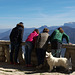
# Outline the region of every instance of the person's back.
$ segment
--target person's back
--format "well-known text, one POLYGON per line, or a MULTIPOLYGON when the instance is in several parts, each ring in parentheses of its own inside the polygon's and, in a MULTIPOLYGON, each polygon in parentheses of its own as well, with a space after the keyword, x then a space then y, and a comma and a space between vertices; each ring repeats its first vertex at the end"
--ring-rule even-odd
POLYGON ((47 45, 46 47, 46 42, 48 38, 49 34, 48 35, 49 30, 46 28, 44 28, 43 33, 39 34, 38 38, 37 36, 36 45, 36 52, 38 61, 38 65, 37 68, 41 68, 42 68, 43 64, 44 64, 44 60, 47 48, 46 49, 47 45), (41 67, 40 67, 40 66, 41 66, 41 67))
POLYGON ((33 31, 28 37, 26 40, 26 43, 28 41, 34 43, 35 42, 34 39, 35 38, 39 35, 39 33, 38 35, 36 31, 33 31))
POLYGON ((49 35, 48 33, 42 33, 38 36, 40 37, 38 43, 39 43, 38 46, 39 48, 43 48, 44 47, 49 35))
POLYGON ((68 44, 69 42, 69 36, 65 33, 61 27, 60 27, 54 31, 51 35, 49 39, 50 39, 51 45, 51 50, 52 48, 51 52, 52 50, 52 55, 58 57, 60 57, 61 49, 63 38, 65 38, 68 44))
POLYGON ((21 46, 22 39, 23 35, 23 31, 24 27, 22 22, 18 23, 20 24, 16 24, 18 25, 14 28, 12 30, 10 34, 10 38, 11 46, 10 59, 10 63, 13 64, 18 64, 17 60, 18 56, 19 49, 21 46), (14 56, 14 62, 13 59, 13 54, 14 56), (14 53, 15 53, 15 54, 14 55, 14 53))
POLYGON ((22 42, 23 34, 23 29, 25 29, 21 26, 17 24, 18 25, 14 28, 12 30, 10 34, 10 41, 16 43, 21 43, 22 42))
POLYGON ((61 31, 57 29, 51 34, 50 39, 51 42, 56 41, 60 42, 61 44, 64 37, 65 38, 66 38, 68 44, 69 42, 69 37, 63 30, 61 33, 61 31))
POLYGON ((26 67, 31 67, 32 66, 31 61, 31 54, 34 47, 35 43, 36 40, 38 35, 39 35, 39 31, 40 30, 36 29, 31 33, 30 34, 27 38, 25 44, 25 59, 26 67))

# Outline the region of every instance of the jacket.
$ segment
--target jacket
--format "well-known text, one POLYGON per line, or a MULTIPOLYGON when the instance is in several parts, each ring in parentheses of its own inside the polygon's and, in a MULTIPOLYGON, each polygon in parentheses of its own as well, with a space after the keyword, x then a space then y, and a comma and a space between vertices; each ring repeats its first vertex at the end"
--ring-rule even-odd
POLYGON ((49 34, 45 32, 45 33, 38 34, 40 35, 37 37, 36 44, 36 48, 41 48, 46 49, 47 46, 46 45, 47 40, 49 36, 49 34))
POLYGON ((53 42, 55 40, 61 43, 62 43, 63 38, 65 38, 68 44, 69 42, 69 37, 65 32, 61 33, 60 31, 56 29, 51 35, 50 37, 50 41, 53 42))
POLYGON ((13 28, 11 32, 9 38, 10 36, 10 41, 16 43, 21 43, 22 41, 23 36, 24 28, 20 27, 22 26, 18 26, 14 28, 13 28))
POLYGON ((36 39, 39 34, 38 35, 36 31, 33 31, 28 37, 26 40, 26 43, 28 41, 33 43, 34 44, 36 40, 36 39))

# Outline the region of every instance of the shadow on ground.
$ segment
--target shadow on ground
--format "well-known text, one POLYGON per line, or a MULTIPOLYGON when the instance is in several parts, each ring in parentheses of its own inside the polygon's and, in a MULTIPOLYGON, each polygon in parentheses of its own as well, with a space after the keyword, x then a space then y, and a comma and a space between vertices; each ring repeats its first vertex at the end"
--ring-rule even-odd
MULTIPOLYGON (((25 67, 25 65, 11 65, 7 63, 0 62, 0 67, 5 69, 15 69, 19 71, 23 71, 25 74, 29 74, 42 73, 48 72, 49 74, 48 69, 44 67, 42 69, 38 70, 34 67, 30 68, 25 67)), ((66 72, 64 68, 60 68, 62 69, 55 69, 51 72, 49 73, 52 73, 56 72, 60 73, 69 74, 73 72, 74 71, 72 71, 68 73, 67 70, 66 72)), ((11 71, 12 71, 13 70, 11 70, 11 71)), ((9 70, 9 72, 10 72, 10 71, 9 70)))

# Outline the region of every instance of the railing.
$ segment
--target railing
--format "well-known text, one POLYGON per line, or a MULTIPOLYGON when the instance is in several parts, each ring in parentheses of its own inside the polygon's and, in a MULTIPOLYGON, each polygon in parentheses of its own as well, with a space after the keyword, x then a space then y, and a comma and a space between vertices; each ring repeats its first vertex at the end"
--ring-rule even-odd
MULTIPOLYGON (((10 61, 10 50, 9 49, 10 41, 0 41, 0 62, 5 62, 5 61, 9 63, 10 61)), ((65 57, 69 59, 70 57, 71 59, 71 61, 73 65, 72 67, 74 71, 75 69, 75 44, 70 44, 72 45, 67 44, 63 44, 62 47, 65 48, 66 48, 65 57)), ((19 57, 19 62, 23 64, 24 62, 25 64, 25 62, 22 56, 22 48, 20 48, 19 55, 18 59, 19 57)), ((37 62, 36 53, 35 55, 35 50, 33 50, 32 55, 32 60, 33 64, 36 64, 37 62)), ((23 41, 21 45, 25 45, 25 41, 24 43, 23 41)), ((49 47, 48 51, 50 51, 50 44, 49 47)))

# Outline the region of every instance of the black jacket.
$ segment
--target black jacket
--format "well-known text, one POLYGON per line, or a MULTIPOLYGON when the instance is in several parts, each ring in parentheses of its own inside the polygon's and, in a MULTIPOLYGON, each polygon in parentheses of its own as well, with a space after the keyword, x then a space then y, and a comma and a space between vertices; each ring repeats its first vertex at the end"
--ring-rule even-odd
POLYGON ((10 34, 10 41, 16 43, 21 43, 22 41, 24 28, 20 27, 22 26, 18 26, 14 28, 13 28, 10 34))

